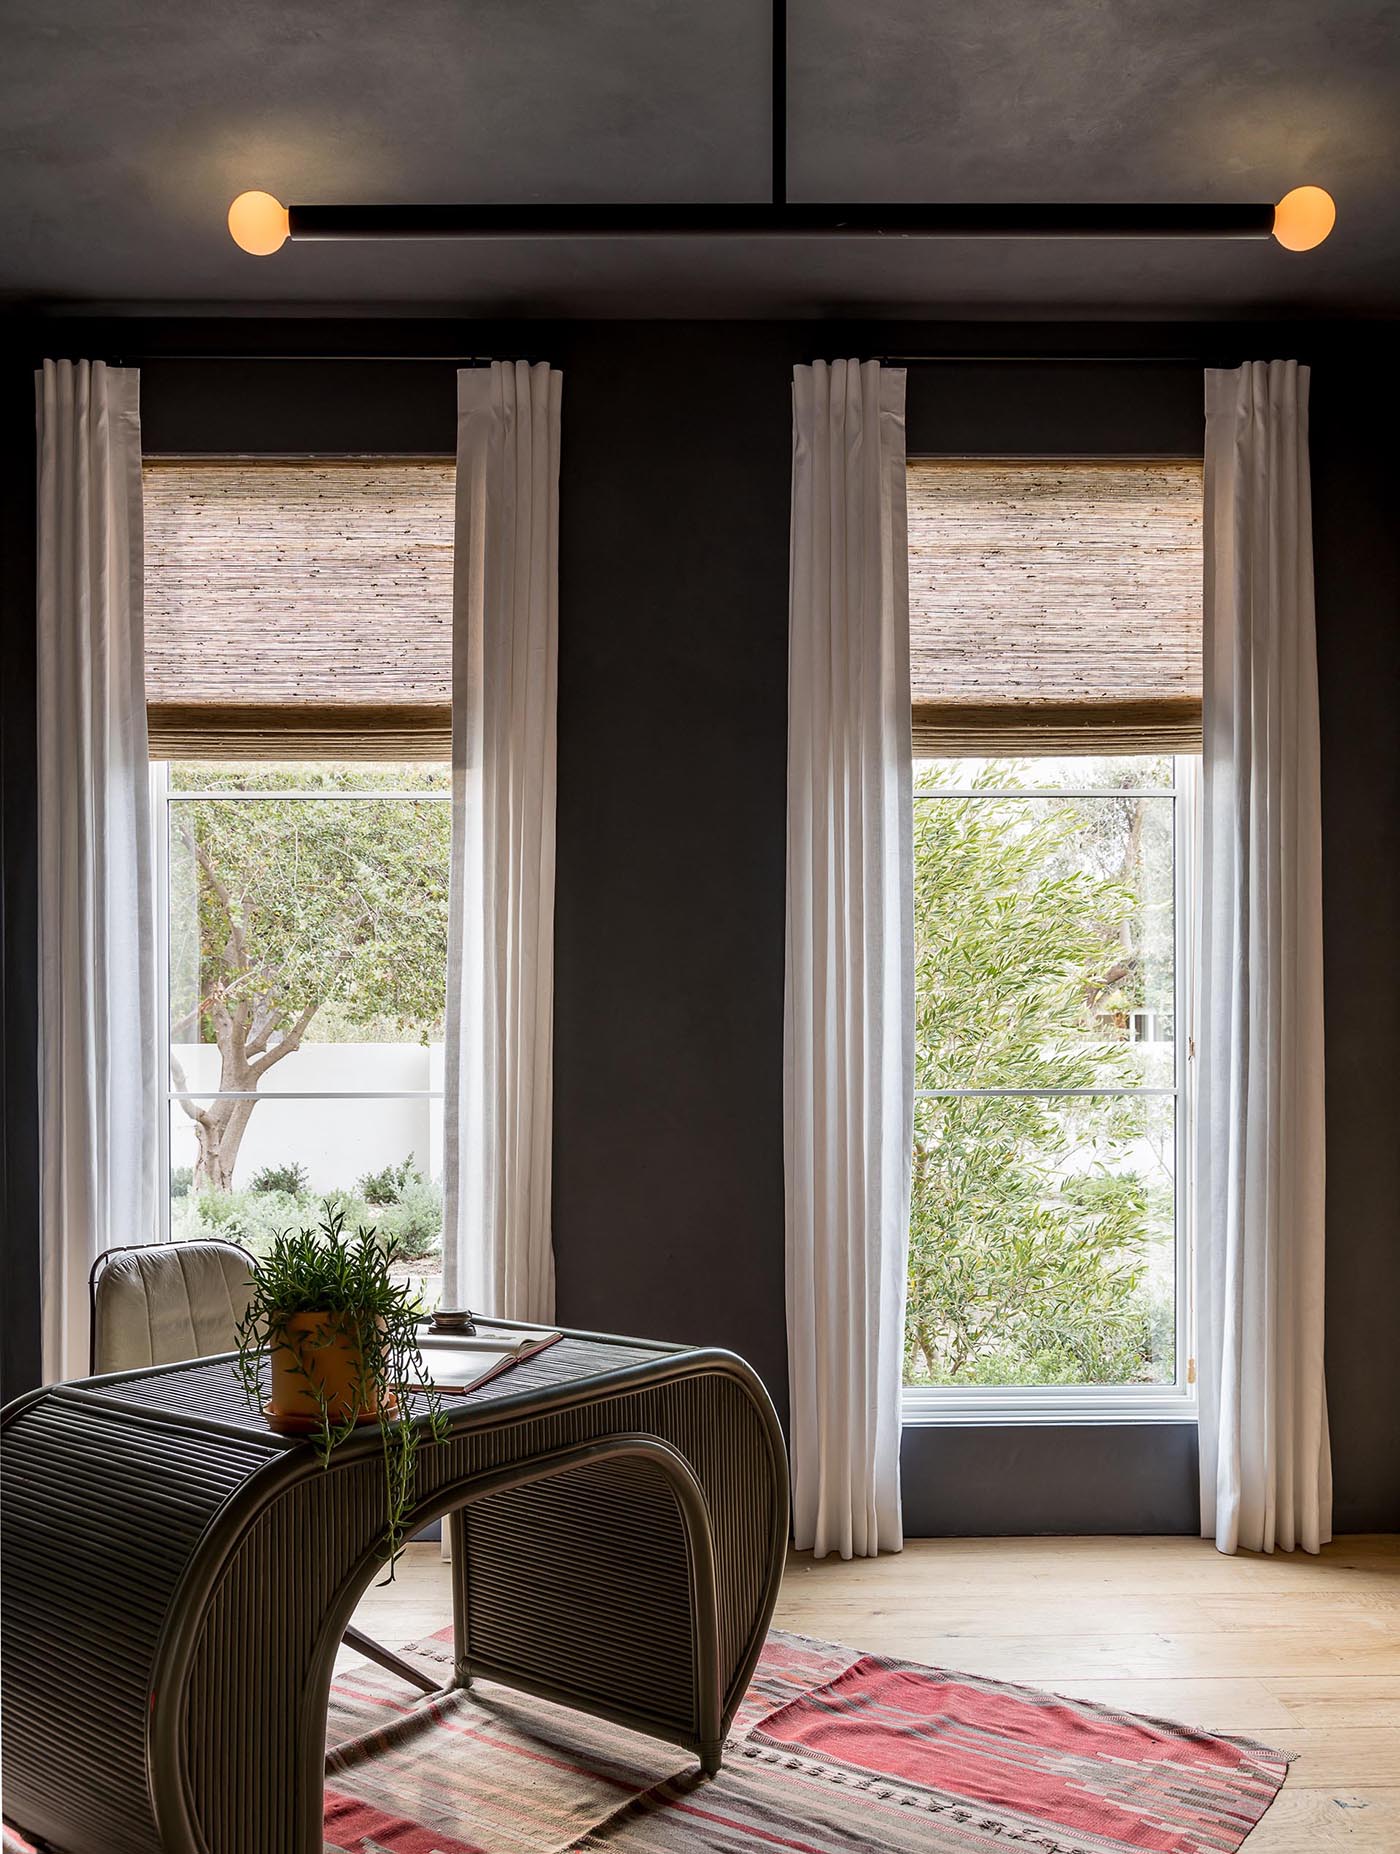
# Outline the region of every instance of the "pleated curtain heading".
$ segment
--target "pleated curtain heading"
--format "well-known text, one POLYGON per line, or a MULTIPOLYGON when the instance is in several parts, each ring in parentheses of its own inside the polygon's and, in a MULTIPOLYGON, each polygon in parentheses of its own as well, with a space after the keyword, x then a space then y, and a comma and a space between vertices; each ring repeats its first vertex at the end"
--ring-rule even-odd
POLYGON ((451 759, 452 599, 455 465, 451 459, 147 461, 143 473, 146 534, 146 685, 150 750, 153 758, 447 760, 451 759))
POLYGON ((1199 752, 1201 745, 1202 469, 1198 461, 912 461, 908 470, 910 663, 914 753, 946 757, 1199 752))

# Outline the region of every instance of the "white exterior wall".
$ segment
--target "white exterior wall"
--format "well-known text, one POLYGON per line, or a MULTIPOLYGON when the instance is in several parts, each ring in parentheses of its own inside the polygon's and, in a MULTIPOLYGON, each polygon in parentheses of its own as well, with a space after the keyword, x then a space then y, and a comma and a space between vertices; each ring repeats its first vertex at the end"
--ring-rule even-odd
MULTIPOLYGON (((235 1168, 234 1187, 243 1189, 264 1166, 295 1161, 305 1167, 313 1191, 350 1189, 360 1177, 413 1155, 426 1176, 442 1177, 442 1102, 423 1098, 336 1101, 277 1099, 288 1091, 397 1092, 442 1087, 442 1045, 337 1043, 310 1043, 275 1066, 263 1084, 262 1097, 250 1119, 235 1168)), ((218 1088, 219 1051, 210 1044, 177 1049, 190 1091, 218 1088)), ((194 1129, 181 1103, 171 1102, 171 1168, 193 1166, 196 1155, 194 1129)))

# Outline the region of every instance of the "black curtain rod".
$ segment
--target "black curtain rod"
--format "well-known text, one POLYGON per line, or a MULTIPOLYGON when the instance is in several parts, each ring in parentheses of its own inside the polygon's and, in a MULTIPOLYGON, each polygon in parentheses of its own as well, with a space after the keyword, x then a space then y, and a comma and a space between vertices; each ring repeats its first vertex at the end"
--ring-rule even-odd
MULTIPOLYGON (((347 354, 319 352, 281 353, 225 351, 183 352, 116 356, 110 364, 159 363, 170 361, 212 362, 233 361, 384 363, 417 362, 463 366, 485 366, 504 356, 375 352, 347 354)), ((985 353, 974 350, 948 353, 880 354, 868 357, 886 365, 950 364, 959 362, 1036 364, 1054 362, 1101 364, 1105 362, 1211 364, 1208 358, 1199 354, 1126 352, 1110 353, 985 353)))
POLYGON ((219 352, 181 352, 172 353, 152 353, 116 357, 110 364, 118 366, 173 361, 209 362, 226 361, 246 362, 251 361, 293 362, 314 361, 361 363, 375 363, 404 361, 454 365, 465 367, 490 366, 495 359, 506 357, 471 355, 368 353, 345 354, 316 352, 301 353, 219 352))
POLYGON ((964 363, 993 364, 1042 364, 1048 362, 1099 364, 1111 362, 1145 364, 1173 363, 1201 367, 1213 364, 1207 357, 1195 354, 1132 353, 1096 354, 1062 353, 1009 353, 988 354, 972 352, 945 354, 876 355, 872 357, 882 365, 901 366, 964 363))
MULTIPOLYGON (((160 364, 172 361, 209 363, 226 362, 325 362, 355 364, 377 364, 407 362, 474 367, 491 365, 495 357, 470 355, 367 353, 343 354, 312 352, 302 353, 208 352, 153 353, 114 357, 110 364, 117 366, 160 364)), ((883 365, 900 366, 963 364, 1103 364, 1107 363, 1176 364, 1203 367, 1215 364, 1207 357, 1197 354, 1137 353, 983 353, 972 351, 940 354, 882 354, 869 357, 883 365)), ((812 358, 829 359, 825 354, 812 358)))

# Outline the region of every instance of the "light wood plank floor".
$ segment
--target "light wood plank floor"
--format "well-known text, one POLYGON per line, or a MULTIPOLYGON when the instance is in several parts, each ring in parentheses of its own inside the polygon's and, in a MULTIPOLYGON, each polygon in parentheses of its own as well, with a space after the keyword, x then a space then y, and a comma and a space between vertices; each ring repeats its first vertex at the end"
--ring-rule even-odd
MULTIPOLYGON (((1246 1845, 1245 1854, 1400 1854, 1400 1535, 1343 1538, 1319 1556, 1224 1557, 1200 1540, 1173 1538, 954 1540, 912 1541, 901 1555, 851 1563, 791 1554, 774 1624, 803 1633, 1250 1736, 1299 1755, 1282 1794, 1246 1845)), ((369 1592, 356 1619, 390 1645, 441 1627, 451 1619, 446 1573, 436 1546, 412 1545, 395 1586, 369 1592)))

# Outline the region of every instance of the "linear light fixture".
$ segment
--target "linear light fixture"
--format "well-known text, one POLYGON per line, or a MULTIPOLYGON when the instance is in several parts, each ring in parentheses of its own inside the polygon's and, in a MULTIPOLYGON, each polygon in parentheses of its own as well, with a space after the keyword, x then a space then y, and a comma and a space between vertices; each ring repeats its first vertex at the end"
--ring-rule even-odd
POLYGON ((228 226, 235 243, 253 255, 271 255, 285 243, 386 240, 601 239, 668 237, 1112 239, 1275 239, 1289 250, 1309 250, 1327 238, 1335 219, 1335 204, 1321 187, 1296 187, 1277 204, 1156 204, 819 204, 791 202, 787 196, 787 0, 772 0, 771 200, 751 203, 652 205, 502 205, 492 204, 284 205, 266 192, 244 192, 229 206, 228 226))
POLYGON ((1318 187, 1299 187, 1277 204, 967 205, 760 203, 652 205, 283 205, 266 192, 240 194, 228 210, 229 230, 237 245, 254 255, 270 255, 287 242, 344 242, 380 240, 609 239, 643 237, 742 237, 914 239, 1275 239, 1290 250, 1308 250, 1321 243, 1332 229, 1336 209, 1329 195, 1318 187))

